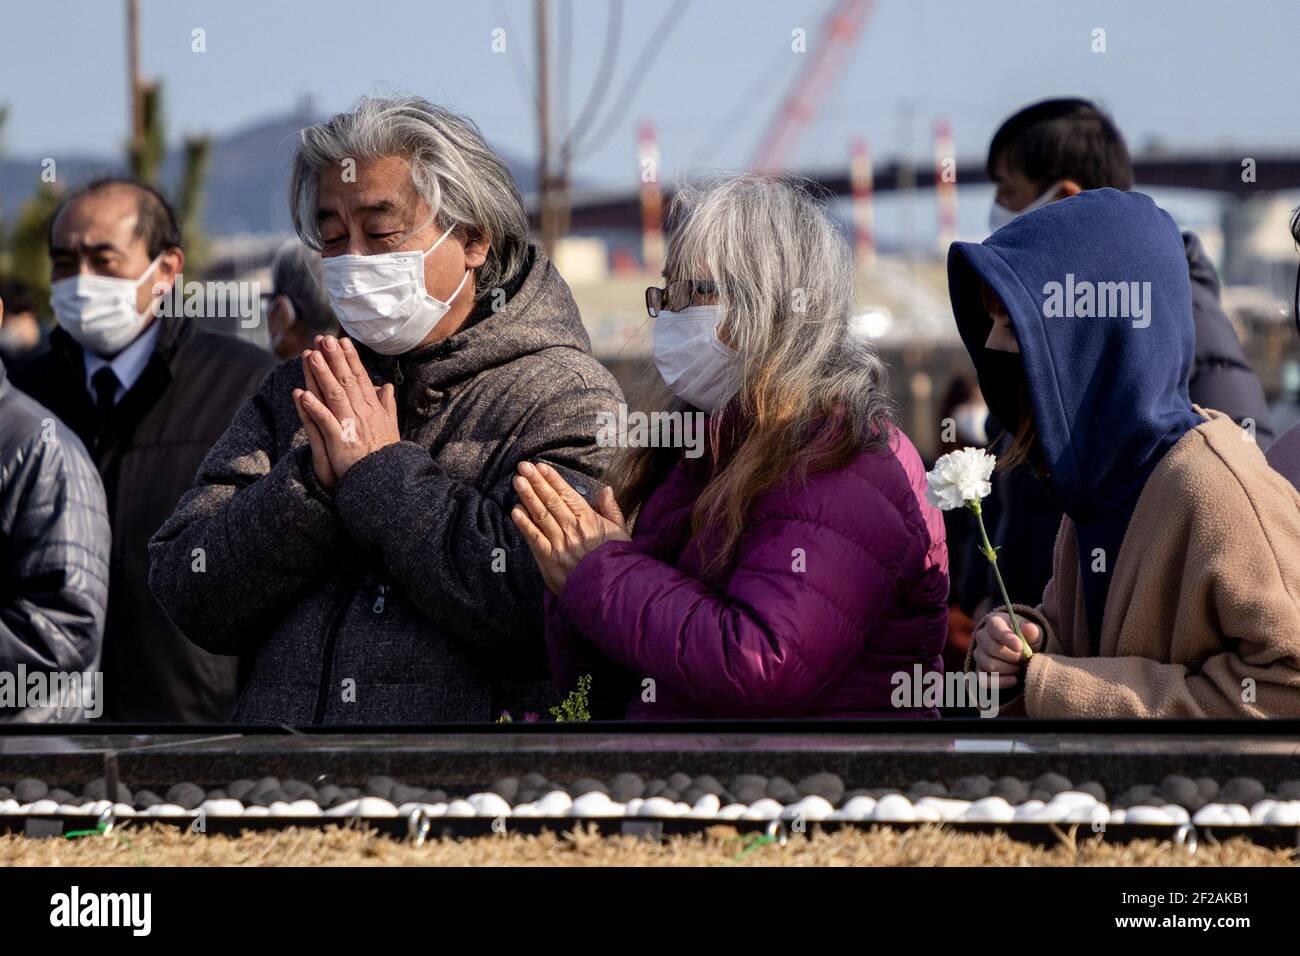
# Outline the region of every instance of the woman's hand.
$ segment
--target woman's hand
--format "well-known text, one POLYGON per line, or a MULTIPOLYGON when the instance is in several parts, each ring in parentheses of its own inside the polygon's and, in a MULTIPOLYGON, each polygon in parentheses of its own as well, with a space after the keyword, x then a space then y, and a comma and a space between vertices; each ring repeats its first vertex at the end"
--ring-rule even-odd
POLYGON ((585 555, 609 540, 632 540, 626 529, 626 523, 610 488, 603 488, 597 498, 597 508, 593 509, 553 468, 543 463, 520 462, 513 484, 521 502, 512 509, 511 516, 532 551, 546 585, 557 596, 562 592, 570 572, 585 555))
MULTIPOLYGON (((973 659, 978 670, 994 674, 997 678, 997 687, 1004 689, 1015 685, 1025 664, 1022 646, 1005 611, 999 611, 990 615, 976 631, 973 637, 975 644, 973 659)), ((1018 616, 1021 631, 1033 652, 1038 652, 1042 643, 1042 632, 1038 626, 1018 616)))

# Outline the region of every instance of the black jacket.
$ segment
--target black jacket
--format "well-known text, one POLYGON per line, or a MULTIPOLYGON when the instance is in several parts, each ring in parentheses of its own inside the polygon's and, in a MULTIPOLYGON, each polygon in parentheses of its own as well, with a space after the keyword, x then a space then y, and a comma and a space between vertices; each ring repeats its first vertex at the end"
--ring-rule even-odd
POLYGON ((503 306, 445 340, 392 359, 358 348, 374 379, 395 384, 402 439, 355 462, 329 493, 315 479, 306 436, 292 400, 292 389, 304 387, 301 359, 283 362, 244 406, 201 467, 198 480, 151 543, 153 593, 192 640, 214 652, 252 656, 251 674, 237 704, 237 721, 262 724, 363 724, 493 720, 502 712, 544 711, 559 699, 548 678, 542 622, 542 580, 530 551, 508 515, 516 499, 511 485, 518 461, 543 459, 565 470, 590 491, 615 450, 596 443, 600 412, 615 413, 622 397, 614 378, 594 357, 569 288, 543 253, 537 250, 523 283, 503 306), (187 557, 200 547, 207 555, 207 574, 190 574, 187 557))
MULTIPOLYGON (((1196 352, 1189 381, 1190 400, 1199 406, 1223 411, 1240 424, 1253 420, 1258 444, 1266 449, 1275 437, 1263 388, 1245 356, 1234 329, 1221 304, 1218 275, 1195 234, 1184 231, 1183 236, 1191 283, 1196 352)), ((1034 606, 1038 605, 1052 570, 1052 551, 1063 514, 1028 468, 1023 466, 993 480, 1001 516, 992 543, 1006 545, 998 563, 1012 601, 1034 606)), ((964 609, 972 612, 981 597, 996 597, 998 591, 989 570, 976 563, 973 567, 983 580, 983 588, 968 588, 964 609)))
POLYGON ((201 461, 228 425, 235 411, 274 363, 273 355, 234 337, 201 329, 194 320, 164 316, 155 350, 141 376, 115 407, 103 436, 99 436, 92 400, 87 390, 82 350, 63 329, 50 335, 50 347, 13 371, 13 382, 52 410, 75 431, 91 452, 107 490, 113 537, 110 571, 110 596, 102 662, 106 698, 105 719, 126 721, 179 722, 223 721, 230 718, 236 693, 237 659, 213 655, 191 644, 169 620, 150 594, 148 542, 192 483, 201 461))
POLYGON ((0 699, 0 722, 80 721, 101 705, 73 689, 79 684, 56 683, 50 678, 56 671, 80 681, 98 667, 107 602, 110 535, 102 484, 81 442, 46 409, 13 387, 0 365, 0 670, 15 682, 31 690, 30 675, 41 673, 48 687, 64 687, 65 693, 43 696, 43 706, 18 707, 19 700, 0 699), (83 705, 89 705, 91 712, 83 716, 83 705))

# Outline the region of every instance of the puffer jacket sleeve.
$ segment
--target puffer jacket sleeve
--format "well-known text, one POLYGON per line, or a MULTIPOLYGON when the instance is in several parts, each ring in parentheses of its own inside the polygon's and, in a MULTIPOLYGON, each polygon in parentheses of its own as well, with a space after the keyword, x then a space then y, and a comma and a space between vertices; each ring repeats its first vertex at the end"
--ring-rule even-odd
POLYGON ((329 495, 315 479, 305 433, 298 427, 288 451, 277 457, 275 404, 303 384, 298 362, 287 362, 265 377, 257 393, 242 403, 233 420, 202 463, 194 485, 150 542, 150 590, 172 621, 197 645, 217 654, 236 654, 253 650, 270 632, 271 625, 284 609, 329 571, 339 566, 338 548, 346 539, 329 495))
POLYGON ((559 601, 565 618, 599 650, 641 679, 650 678, 718 716, 798 716, 814 704, 824 689, 838 680, 895 605, 901 577, 917 572, 928 551, 928 541, 904 524, 893 505, 874 487, 835 473, 810 477, 797 493, 772 497, 759 505, 738 545, 734 570, 724 591, 640 551, 633 542, 608 542, 584 557, 572 571, 559 601), (826 504, 833 500, 851 500, 859 503, 852 521, 841 521, 826 504))
POLYGON ((1183 234, 1191 281, 1196 345, 1195 358, 1189 382, 1190 397, 1195 404, 1224 412, 1239 424, 1253 422, 1255 438, 1261 448, 1267 449, 1275 435, 1263 388, 1245 355, 1235 330, 1221 303, 1219 278, 1198 238, 1190 231, 1183 234))
MULTIPOLYGON (((104 491, 98 474, 79 440, 52 416, 39 420, 13 414, 9 422, 0 421, 0 446, 5 456, 0 471, 0 524, 5 540, 4 598, 0 605, 0 669, 13 672, 20 663, 30 672, 89 672, 98 669, 108 593, 108 565, 111 542, 104 491)), ((18 720, 81 720, 81 707, 54 707, 46 714, 26 713, 18 715, 18 720)))
POLYGON ((438 620, 441 628, 480 651, 491 654, 527 647, 541 659, 542 581, 535 561, 508 513, 517 499, 512 484, 518 461, 545 461, 573 473, 592 477, 591 494, 612 457, 612 449, 599 446, 594 439, 597 415, 615 408, 622 397, 609 390, 576 382, 568 388, 556 388, 529 412, 498 480, 485 489, 448 475, 421 445, 405 440, 377 450, 353 465, 339 480, 334 500, 347 531, 360 546, 378 551, 388 574, 425 615, 438 620))

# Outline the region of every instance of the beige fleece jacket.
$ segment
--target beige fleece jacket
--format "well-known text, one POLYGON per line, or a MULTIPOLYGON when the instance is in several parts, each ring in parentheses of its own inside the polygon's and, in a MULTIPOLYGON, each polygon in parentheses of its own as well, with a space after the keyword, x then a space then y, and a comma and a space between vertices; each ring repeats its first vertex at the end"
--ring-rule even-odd
POLYGON ((1055 546, 1052 577, 1038 608, 1016 607, 1045 631, 1043 648, 1030 659, 1025 672, 1024 711, 1032 717, 1300 717, 1300 493, 1268 465, 1256 444, 1226 414, 1197 408, 1209 420, 1186 434, 1164 457, 1144 486, 1115 561, 1104 613, 1099 656, 1091 653, 1074 526, 1064 518, 1055 546))

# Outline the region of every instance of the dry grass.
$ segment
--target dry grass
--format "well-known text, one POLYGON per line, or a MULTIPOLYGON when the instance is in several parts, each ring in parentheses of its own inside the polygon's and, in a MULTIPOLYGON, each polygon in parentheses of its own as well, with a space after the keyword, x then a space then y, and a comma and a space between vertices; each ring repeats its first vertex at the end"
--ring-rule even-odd
POLYGON ((703 834, 670 837, 660 844, 623 836, 602 837, 593 830, 533 836, 516 834, 428 842, 421 848, 369 830, 330 826, 326 829, 298 828, 244 834, 240 837, 195 834, 155 823, 100 837, 34 839, 15 835, 0 836, 0 866, 80 866, 113 865, 186 866, 311 865, 454 866, 867 866, 1231 866, 1294 865, 1290 851, 1266 849, 1243 839, 1201 845, 1194 855, 1168 842, 1146 840, 1107 845, 1089 835, 1072 842, 1066 834, 1058 845, 1046 849, 1013 840, 1003 833, 983 834, 953 832, 930 826, 905 831, 852 829, 792 837, 785 846, 759 842, 724 825, 703 834))

